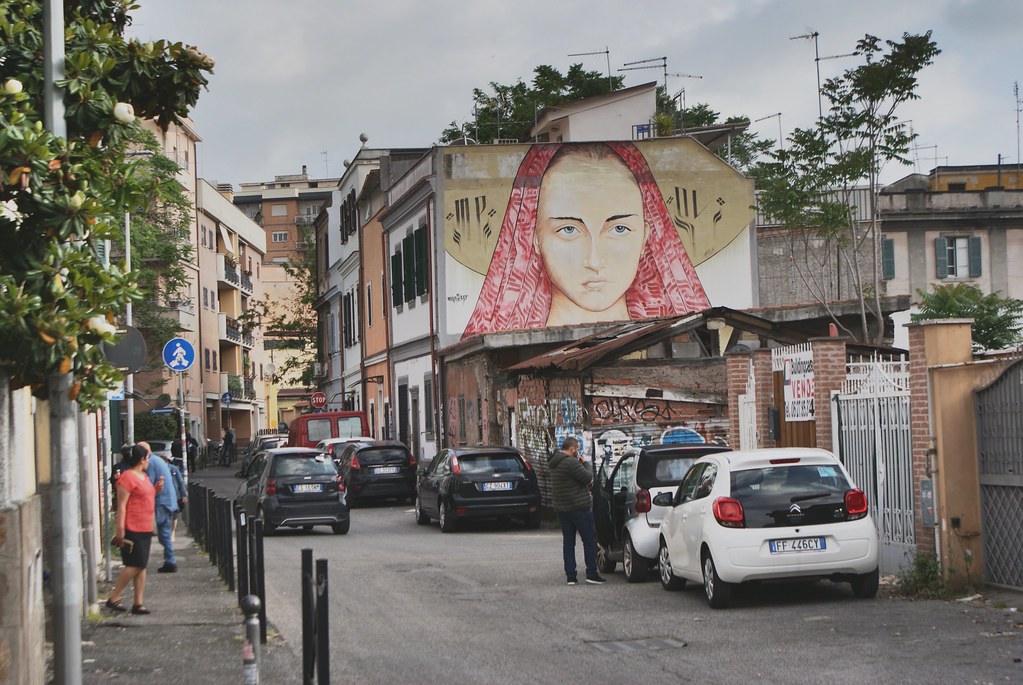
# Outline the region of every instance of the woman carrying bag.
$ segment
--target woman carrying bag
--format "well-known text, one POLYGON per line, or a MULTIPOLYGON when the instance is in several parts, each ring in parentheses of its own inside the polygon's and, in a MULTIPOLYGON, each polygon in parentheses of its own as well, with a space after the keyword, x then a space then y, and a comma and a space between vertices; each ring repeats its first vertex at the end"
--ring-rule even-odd
POLYGON ((121 597, 129 582, 134 581, 134 602, 130 613, 143 615, 151 613, 143 604, 146 573, 152 537, 155 512, 155 495, 163 489, 164 484, 162 476, 154 487, 145 473, 149 460, 149 449, 137 443, 124 453, 125 470, 117 481, 117 512, 113 544, 120 547, 124 564, 113 590, 106 601, 105 606, 114 611, 122 612, 127 610, 121 603, 121 597))

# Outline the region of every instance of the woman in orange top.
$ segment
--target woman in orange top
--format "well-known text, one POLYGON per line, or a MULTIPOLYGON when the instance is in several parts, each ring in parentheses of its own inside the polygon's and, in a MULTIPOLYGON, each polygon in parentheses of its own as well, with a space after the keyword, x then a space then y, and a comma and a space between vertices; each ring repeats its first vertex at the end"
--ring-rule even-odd
POLYGON ((141 444, 137 444, 124 452, 124 461, 127 468, 117 481, 117 513, 113 543, 121 548, 123 566, 116 583, 105 604, 107 608, 121 612, 126 610, 119 600, 129 582, 134 581, 134 603, 130 613, 137 614, 147 614, 152 613, 143 605, 146 571, 153 532, 155 509, 155 496, 164 486, 162 476, 154 487, 145 473, 149 460, 149 450, 141 444))

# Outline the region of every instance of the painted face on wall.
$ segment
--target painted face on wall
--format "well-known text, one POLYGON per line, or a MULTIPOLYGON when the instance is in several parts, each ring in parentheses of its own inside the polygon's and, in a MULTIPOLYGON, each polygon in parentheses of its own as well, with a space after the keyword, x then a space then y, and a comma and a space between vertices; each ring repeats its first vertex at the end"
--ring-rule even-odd
POLYGON ((541 257, 552 285, 551 306, 547 326, 630 319, 625 294, 634 280, 647 236, 640 190, 632 173, 622 161, 613 155, 599 159, 570 155, 554 160, 544 177, 539 193, 534 248, 541 257))

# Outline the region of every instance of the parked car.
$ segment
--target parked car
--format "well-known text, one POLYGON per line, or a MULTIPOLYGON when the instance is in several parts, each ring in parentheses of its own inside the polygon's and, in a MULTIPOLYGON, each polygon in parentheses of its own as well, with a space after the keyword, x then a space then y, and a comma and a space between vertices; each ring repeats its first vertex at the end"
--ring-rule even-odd
POLYGON ((708 603, 713 608, 728 607, 735 584, 756 580, 824 578, 851 583, 855 597, 873 598, 878 590, 878 541, 865 494, 855 486, 843 466, 829 451, 806 448, 783 448, 714 454, 703 457, 692 466, 674 494, 660 493, 652 503, 669 508, 660 524, 659 565, 660 582, 667 591, 681 589, 688 580, 702 582, 708 603))
POLYGON ((674 493, 685 474, 695 461, 704 455, 729 451, 729 447, 707 444, 670 444, 628 448, 611 469, 608 459, 598 468, 594 490, 594 509, 598 546, 598 564, 602 572, 613 573, 618 561, 622 562, 627 582, 637 582, 647 579, 648 571, 657 565, 660 523, 667 509, 653 504, 652 499, 663 492, 674 493))
POLYGON ((329 525, 337 535, 349 532, 350 522, 349 508, 343 481, 329 455, 310 448, 284 448, 265 449, 255 456, 246 478, 240 485, 235 499, 247 513, 261 519, 264 526, 264 534, 271 535, 280 527, 301 527, 309 531, 314 525, 329 525))
POLYGON ((532 467, 516 448, 502 446, 456 447, 442 451, 418 474, 415 504, 416 522, 424 526, 434 518, 438 518, 442 532, 453 532, 459 521, 471 518, 523 518, 527 527, 536 528, 541 524, 540 496, 536 475, 532 467))
POLYGON ((373 442, 375 438, 364 436, 349 437, 331 438, 322 440, 316 445, 316 449, 326 452, 332 456, 335 462, 339 464, 341 455, 345 448, 350 444, 358 442, 373 442))
POLYGON ((342 450, 338 458, 338 468, 345 483, 350 503, 373 498, 396 498, 412 502, 415 496, 416 474, 416 459, 403 443, 395 441, 371 441, 349 442, 342 450))
POLYGON ((264 450, 284 446, 288 438, 287 434, 264 434, 256 437, 251 443, 245 454, 241 467, 235 475, 238 477, 245 477, 249 466, 252 462, 255 455, 264 450))
POLYGON ((138 442, 146 442, 150 447, 152 453, 159 456, 169 463, 171 462, 172 458, 171 448, 174 441, 172 440, 150 439, 139 439, 138 442))

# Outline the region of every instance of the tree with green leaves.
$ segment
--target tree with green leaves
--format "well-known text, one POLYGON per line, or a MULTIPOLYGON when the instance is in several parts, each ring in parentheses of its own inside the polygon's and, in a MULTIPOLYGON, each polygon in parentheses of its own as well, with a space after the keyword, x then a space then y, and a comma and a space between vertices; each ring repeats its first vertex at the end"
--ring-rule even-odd
POLYGON ((906 156, 916 135, 898 118, 901 105, 917 98, 918 75, 940 52, 929 31, 920 35, 904 34, 901 41, 883 41, 869 34, 858 42, 854 54, 863 58, 863 63, 826 82, 820 91, 829 108, 815 128, 794 130, 785 149, 772 153, 772 161, 757 166, 753 172, 760 191, 758 201, 762 212, 792 231, 794 248, 802 241, 802 255, 794 249, 791 263, 812 295, 843 331, 859 340, 880 343, 884 334, 884 316, 881 305, 881 239, 876 197, 880 171, 889 163, 909 164, 906 156), (819 261, 833 259, 840 261, 852 283, 859 305, 859 330, 847 328, 833 310, 827 275, 836 265, 819 261), (868 223, 857 221, 853 197, 857 188, 865 185, 869 190, 868 223))
POLYGON ((473 117, 463 124, 453 121, 442 133, 439 141, 444 144, 468 137, 482 144, 489 144, 499 139, 510 139, 526 141, 540 111, 545 108, 617 90, 622 87, 623 76, 609 78, 598 71, 586 71, 581 64, 573 64, 564 75, 556 67, 541 65, 535 68, 531 86, 520 79, 510 86, 491 81, 487 89, 473 88, 473 117))
POLYGON ((932 292, 916 291, 921 300, 919 313, 912 315, 912 321, 943 319, 974 319, 971 328, 974 352, 1002 350, 1015 347, 1023 343, 1023 300, 1003 297, 999 292, 986 294, 976 285, 965 283, 935 285, 932 292))
POLYGON ((0 361, 14 388, 30 387, 37 396, 45 396, 48 379, 55 374, 73 373, 72 398, 85 408, 96 408, 120 374, 103 357, 98 343, 116 340, 114 322, 128 301, 141 298, 137 273, 126 273, 120 264, 105 265, 97 256, 106 239, 116 239, 125 212, 139 213, 152 202, 152 184, 145 174, 136 173, 140 161, 126 156, 138 143, 136 114, 165 126, 189 113, 213 68, 212 59, 191 46, 165 41, 143 43, 123 37, 135 5, 116 0, 65 1, 65 78, 57 83, 64 93, 67 139, 57 138, 43 127, 43 6, 39 0, 0 0, 0 241, 10 248, 0 253, 0 361))

